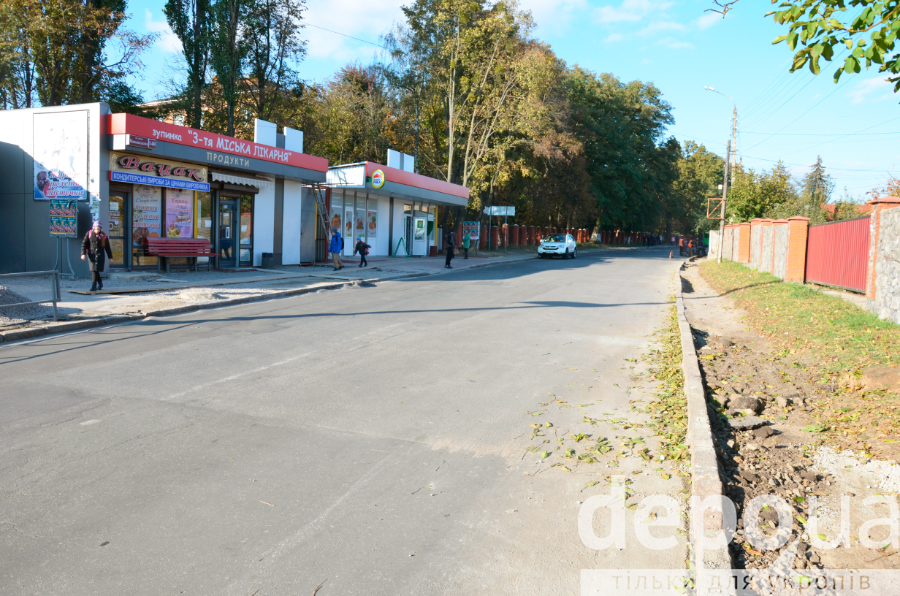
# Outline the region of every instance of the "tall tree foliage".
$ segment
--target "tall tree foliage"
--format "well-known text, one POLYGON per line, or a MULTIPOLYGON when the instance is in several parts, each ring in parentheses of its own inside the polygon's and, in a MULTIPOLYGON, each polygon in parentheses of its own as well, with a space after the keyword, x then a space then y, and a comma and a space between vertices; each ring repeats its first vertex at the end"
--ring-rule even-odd
POLYGON ((206 89, 210 57, 211 34, 213 22, 209 0, 166 0, 164 11, 170 27, 181 42, 185 68, 186 80, 180 84, 180 107, 186 115, 185 122, 190 127, 200 128, 202 124, 204 93, 206 89))
POLYGON ((5 108, 31 107, 35 105, 51 106, 102 100, 112 96, 120 101, 139 98, 124 80, 130 72, 141 67, 138 57, 156 37, 135 35, 124 27, 126 0, 6 0, 0 7, 0 100, 5 108))

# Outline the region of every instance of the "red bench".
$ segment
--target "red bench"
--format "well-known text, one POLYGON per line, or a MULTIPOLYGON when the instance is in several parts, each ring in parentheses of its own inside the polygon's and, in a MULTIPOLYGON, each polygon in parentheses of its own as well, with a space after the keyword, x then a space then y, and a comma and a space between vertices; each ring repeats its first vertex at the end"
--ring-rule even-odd
MULTIPOLYGON (((196 270, 197 258, 204 257, 215 258, 217 255, 211 251, 210 244, 207 239, 199 238, 195 239, 165 238, 144 238, 143 242, 150 256, 159 257, 158 270, 164 260, 166 272, 170 271, 168 258, 193 258, 193 269, 196 270)), ((207 264, 209 270, 209 260, 207 264)))

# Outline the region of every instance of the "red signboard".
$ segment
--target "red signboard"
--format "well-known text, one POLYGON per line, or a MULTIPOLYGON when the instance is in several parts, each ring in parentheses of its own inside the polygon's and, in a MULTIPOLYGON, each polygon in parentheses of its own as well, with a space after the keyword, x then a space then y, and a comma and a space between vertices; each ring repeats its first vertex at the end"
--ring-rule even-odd
POLYGON ((198 148, 213 152, 223 153, 327 173, 328 163, 327 159, 238 139, 226 136, 158 121, 129 114, 110 114, 108 124, 108 134, 125 134, 141 136, 149 139, 198 148))

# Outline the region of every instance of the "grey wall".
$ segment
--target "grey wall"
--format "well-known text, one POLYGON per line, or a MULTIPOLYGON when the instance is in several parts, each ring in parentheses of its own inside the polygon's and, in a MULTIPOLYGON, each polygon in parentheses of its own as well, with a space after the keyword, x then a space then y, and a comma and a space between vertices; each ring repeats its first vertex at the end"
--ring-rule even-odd
POLYGON ((772 261, 774 244, 774 225, 767 225, 762 228, 762 245, 761 260, 759 270, 765 272, 771 272, 773 263, 772 261))
POLYGON ((761 226, 757 225, 758 226, 751 226, 751 248, 750 255, 751 255, 749 267, 756 270, 759 261, 760 249, 760 240, 761 226))
POLYGON ((733 228, 727 228, 724 233, 725 233, 724 243, 723 250, 723 259, 733 260, 732 254, 733 236, 733 228))
POLYGON ((710 230, 709 259, 718 259, 719 239, 719 230, 715 229, 710 230))
POLYGON ((316 202, 314 193, 312 189, 304 188, 301 207, 300 259, 301 263, 315 262, 316 209, 316 202))
POLYGON ((774 227, 774 234, 773 247, 775 255, 775 260, 773 274, 784 281, 786 273, 788 235, 789 225, 779 225, 774 227))
POLYGON ((867 300, 868 309, 882 319, 888 319, 900 325, 900 208, 887 209, 880 213, 880 230, 878 234, 877 260, 875 266, 875 298, 867 300))
MULTIPOLYGON (((86 110, 88 114, 89 191, 101 198, 101 221, 108 222, 108 154, 106 146, 106 115, 111 112, 106 104, 96 103, 56 107, 0 111, 0 273, 47 270, 52 270, 57 259, 57 241, 49 232, 49 201, 34 200, 32 176, 34 171, 33 149, 34 114, 86 110)), ((79 277, 89 277, 87 266, 79 260, 81 238, 91 226, 90 202, 78 202, 78 238, 68 240, 68 259, 79 277)), ((68 272, 66 254, 61 254, 61 271, 68 272)))

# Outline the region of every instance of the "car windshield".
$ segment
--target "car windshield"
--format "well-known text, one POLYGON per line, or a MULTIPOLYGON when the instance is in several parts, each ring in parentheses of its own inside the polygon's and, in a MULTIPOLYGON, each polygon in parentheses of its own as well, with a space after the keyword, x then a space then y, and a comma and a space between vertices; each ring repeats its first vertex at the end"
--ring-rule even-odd
POLYGON ((544 242, 558 242, 562 243, 566 242, 566 237, 563 235, 550 235, 550 236, 545 237, 544 242))

